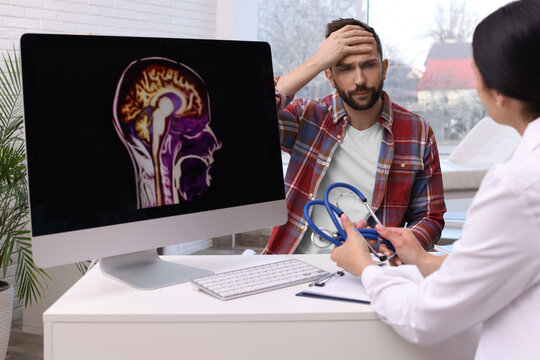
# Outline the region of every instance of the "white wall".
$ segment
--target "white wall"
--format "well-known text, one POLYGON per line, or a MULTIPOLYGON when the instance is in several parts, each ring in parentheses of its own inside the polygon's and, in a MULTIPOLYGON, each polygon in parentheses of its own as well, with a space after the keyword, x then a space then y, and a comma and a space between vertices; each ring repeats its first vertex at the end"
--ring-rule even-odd
POLYGON ((159 37, 165 37, 214 38, 216 33, 216 8, 217 0, 0 0, 0 51, 11 47, 15 44, 17 48, 20 36, 25 32, 116 35, 159 37))
POLYGON ((216 38, 220 39, 237 40, 248 40, 252 41, 257 40, 257 0, 217 0, 216 38))

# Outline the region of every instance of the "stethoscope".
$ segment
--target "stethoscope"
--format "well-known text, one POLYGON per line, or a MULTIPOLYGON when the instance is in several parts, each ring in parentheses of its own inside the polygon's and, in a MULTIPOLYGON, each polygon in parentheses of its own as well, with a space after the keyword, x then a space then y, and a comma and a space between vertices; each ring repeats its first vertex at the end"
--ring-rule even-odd
MULTIPOLYGON (((308 224, 312 230, 322 238, 338 246, 340 246, 346 240, 347 236, 345 231, 341 225, 338 219, 344 212, 339 207, 329 202, 329 194, 332 189, 339 187, 346 188, 352 191, 360 199, 376 222, 381 225, 382 224, 368 203, 366 198, 358 189, 351 185, 344 183, 334 183, 327 188, 324 194, 324 200, 313 200, 306 203, 303 210, 303 214, 308 224), (316 205, 324 205, 338 232, 330 235, 324 232, 314 224, 310 217, 309 212, 310 207, 316 205)), ((364 228, 356 229, 366 240, 366 243, 371 252, 381 261, 387 260, 394 255, 386 256, 379 253, 371 246, 368 240, 373 240, 377 241, 376 248, 383 242, 389 249, 395 253, 395 249, 391 242, 380 237, 375 229, 364 228)))

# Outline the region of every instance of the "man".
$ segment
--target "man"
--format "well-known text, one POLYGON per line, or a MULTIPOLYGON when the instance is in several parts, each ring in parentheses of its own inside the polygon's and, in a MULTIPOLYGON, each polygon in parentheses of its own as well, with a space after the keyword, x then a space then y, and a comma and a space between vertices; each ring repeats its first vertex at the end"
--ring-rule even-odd
MULTIPOLYGON (((326 188, 334 182, 345 182, 358 188, 368 200, 380 221, 387 226, 408 226, 424 248, 429 249, 439 239, 444 223, 443 216, 445 209, 438 153, 432 129, 422 118, 393 103, 382 89, 389 61, 383 59, 381 42, 374 30, 356 19, 338 19, 328 24, 326 36, 315 55, 304 63, 277 79, 275 86, 282 149, 292 155, 285 179, 288 214, 287 224, 274 228, 264 254, 303 253, 329 253, 333 246, 309 230, 302 213, 305 204, 312 199, 322 199, 326 188), (336 92, 319 100, 301 98, 293 100, 294 94, 323 70, 336 92)), ((376 224, 361 204, 342 191, 335 190, 330 197, 355 222, 366 220, 369 226, 376 224)), ((311 216, 315 224, 328 233, 336 231, 322 206, 314 206, 311 216)), ((381 251, 389 253, 388 249, 381 244, 381 251)))

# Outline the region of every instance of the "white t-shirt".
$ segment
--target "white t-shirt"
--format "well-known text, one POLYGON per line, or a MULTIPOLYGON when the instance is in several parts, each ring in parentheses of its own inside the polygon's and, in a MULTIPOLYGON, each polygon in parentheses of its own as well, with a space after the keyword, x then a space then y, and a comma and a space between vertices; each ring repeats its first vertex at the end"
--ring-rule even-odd
MULTIPOLYGON (((366 197, 370 205, 372 201, 383 131, 383 127, 377 122, 369 128, 364 130, 358 130, 350 125, 347 126, 344 138, 341 144, 336 150, 328 168, 317 190, 316 199, 323 200, 326 189, 335 182, 347 183, 355 187, 366 197)), ((329 199, 331 203, 338 206, 352 221, 367 220, 369 212, 359 199, 349 189, 341 188, 335 188, 330 192, 329 199)), ((334 245, 315 234, 312 241, 313 230, 308 229, 294 253, 330 253, 334 245)), ((321 230, 325 229, 333 233, 336 229, 324 206, 317 205, 311 208, 311 219, 321 230)))

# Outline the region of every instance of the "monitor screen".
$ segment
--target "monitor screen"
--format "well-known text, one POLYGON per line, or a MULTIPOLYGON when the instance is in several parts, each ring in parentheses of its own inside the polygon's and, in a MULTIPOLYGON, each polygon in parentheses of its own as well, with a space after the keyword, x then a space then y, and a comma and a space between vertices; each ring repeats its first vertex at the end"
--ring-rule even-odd
POLYGON ((38 34, 25 34, 21 39, 21 56, 29 189, 34 257, 37 264, 44 267, 133 252, 285 223, 286 214, 283 179, 274 93, 272 65, 269 45, 263 42, 38 34))

